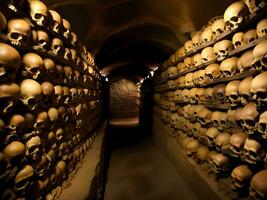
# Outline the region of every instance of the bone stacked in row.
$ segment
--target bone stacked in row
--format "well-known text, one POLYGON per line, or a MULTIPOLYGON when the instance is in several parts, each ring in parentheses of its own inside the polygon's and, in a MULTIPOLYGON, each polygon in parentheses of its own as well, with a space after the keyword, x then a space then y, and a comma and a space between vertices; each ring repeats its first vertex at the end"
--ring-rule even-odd
POLYGON ((267 199, 267 191, 266 171, 265 166, 267 162, 267 147, 266 143, 267 133, 267 75, 266 68, 267 43, 266 39, 267 27, 267 18, 261 19, 252 23, 244 32, 236 31, 247 19, 249 10, 252 14, 257 12, 267 4, 263 1, 239 1, 230 5, 225 12, 224 18, 216 17, 211 20, 208 25, 194 35, 191 40, 186 42, 172 57, 161 66, 164 71, 156 79, 164 84, 155 85, 154 101, 161 109, 161 118, 169 134, 177 139, 185 151, 186 155, 200 165, 202 169, 214 174, 219 186, 225 180, 229 181, 225 185, 225 194, 232 198, 236 199, 249 196, 253 199, 267 199), (223 39, 221 34, 227 31, 235 31, 232 38, 223 39), (247 46, 248 50, 238 51, 247 46), (231 192, 226 190, 231 185, 231 192), (200 49, 200 53, 192 54, 200 49))
MULTIPOLYGON (((255 13, 262 8, 266 6, 266 2, 262 0, 258 1, 247 1, 238 1, 231 4, 225 11, 224 15, 212 18, 201 30, 196 32, 192 34, 191 40, 186 41, 183 46, 178 49, 167 61, 163 63, 162 68, 165 69, 172 65, 176 64, 178 60, 185 57, 187 55, 204 46, 213 40, 216 41, 216 39, 220 38, 222 34, 228 31, 232 31, 237 29, 241 25, 245 22, 249 15, 249 13, 255 13)), ((257 26, 257 34, 262 35, 266 35, 266 20, 264 21, 257 26)), ((248 31, 246 36, 254 35, 255 31, 248 31)))
POLYGON ((91 146, 96 135, 94 133, 101 116, 101 103, 100 76, 96 67, 88 64, 94 65, 94 60, 92 56, 80 42, 76 34, 72 32, 70 23, 53 10, 48 10, 46 5, 38 0, 16 2, 6 1, 0 11, 0 31, 1 35, 0 50, 0 163, 0 181, 1 185, 0 194, 0 199, 17 199, 21 198, 32 199, 58 198, 62 190, 62 186, 70 185, 70 181, 80 166, 79 162, 91 146), (16 15, 11 13, 15 11, 16 15))

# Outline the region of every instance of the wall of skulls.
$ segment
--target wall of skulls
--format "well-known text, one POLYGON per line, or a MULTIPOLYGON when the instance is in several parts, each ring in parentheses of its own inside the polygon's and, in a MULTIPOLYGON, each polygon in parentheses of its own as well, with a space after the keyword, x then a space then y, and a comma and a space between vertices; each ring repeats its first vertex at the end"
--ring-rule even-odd
POLYGON ((155 79, 155 88, 154 101, 161 109, 161 118, 172 136, 176 137, 185 151, 187 156, 191 158, 216 178, 220 190, 224 191, 225 198, 240 199, 240 198, 267 199, 267 171, 266 167, 267 137, 267 43, 267 26, 266 3, 262 1, 238 1, 231 4, 226 10, 223 16, 215 17, 205 26, 195 34, 165 62, 161 65, 160 72, 155 79))
POLYGON ((62 186, 67 186, 79 168, 79 162, 93 143, 95 135, 95 131, 101 116, 101 104, 100 75, 93 58, 71 29, 71 24, 57 12, 53 10, 49 10, 43 2, 38 0, 31 0, 27 1, 2 1, 0 8, 0 186, 0 199, 53 199, 58 198, 62 190, 62 186))
POLYGON ((139 92, 137 87, 135 83, 130 80, 122 78, 116 78, 110 81, 110 103, 109 101, 110 107, 110 118, 127 118, 138 117, 139 113, 139 109, 138 105, 139 101, 139 92))

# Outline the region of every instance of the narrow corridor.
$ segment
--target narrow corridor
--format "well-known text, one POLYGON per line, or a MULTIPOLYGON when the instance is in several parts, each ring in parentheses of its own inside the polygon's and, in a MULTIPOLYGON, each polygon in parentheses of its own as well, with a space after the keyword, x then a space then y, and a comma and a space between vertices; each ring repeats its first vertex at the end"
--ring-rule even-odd
POLYGON ((105 195, 104 199, 107 200, 176 200, 180 199, 185 200, 195 200, 197 198, 186 184, 182 178, 177 172, 174 167, 163 153, 154 145, 150 139, 146 139, 136 143, 121 147, 114 150, 111 156, 107 177, 105 195))

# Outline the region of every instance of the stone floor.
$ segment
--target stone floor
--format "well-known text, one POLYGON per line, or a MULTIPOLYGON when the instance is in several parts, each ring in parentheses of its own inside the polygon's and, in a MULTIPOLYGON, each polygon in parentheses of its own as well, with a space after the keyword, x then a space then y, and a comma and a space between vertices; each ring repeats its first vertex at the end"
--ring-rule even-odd
POLYGON ((111 156, 107 177, 104 200, 179 200, 177 199, 186 200, 194 200, 198 199, 184 181, 164 154, 160 150, 155 147, 149 139, 146 139, 139 142, 118 148, 114 150, 111 156))

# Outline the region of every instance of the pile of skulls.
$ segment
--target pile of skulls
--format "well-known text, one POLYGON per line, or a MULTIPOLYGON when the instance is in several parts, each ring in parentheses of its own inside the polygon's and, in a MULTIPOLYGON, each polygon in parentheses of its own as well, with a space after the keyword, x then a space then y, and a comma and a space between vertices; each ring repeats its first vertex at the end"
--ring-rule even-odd
POLYGON ((59 13, 54 10, 49 10, 43 2, 38 0, 30 0, 26 1, 22 1, 19 6, 19 3, 11 1, 4 2, 5 6, 15 12, 23 13, 28 17, 22 16, 14 16, 13 13, 1 16, 5 19, 6 23, 1 24, 1 33, 7 34, 6 35, 11 44, 22 47, 32 46, 33 49, 45 52, 49 52, 60 57, 82 69, 84 68, 88 68, 87 64, 82 60, 84 59, 93 66, 95 64, 94 59, 83 44, 79 41, 77 35, 72 31, 70 23, 65 19, 61 17, 59 13), (34 29, 31 28, 31 24, 34 24, 34 29))
POLYGON ((29 11, 29 19, 15 15, 5 16, 0 11, 0 33, 6 35, 7 41, 0 43, 0 164, 0 199, 49 199, 58 198, 62 190, 62 186, 67 187, 80 166, 81 160, 92 144, 96 135, 94 132, 101 118, 101 103, 100 76, 96 69, 86 64, 95 62, 84 46, 80 44, 75 33, 71 31, 70 23, 61 17, 56 11, 48 10, 45 4, 38 0, 21 1, 22 5, 18 2, 12 1, 5 2, 6 6, 14 11, 25 8, 24 1, 29 7, 21 12, 29 11), (60 38, 50 38, 56 35, 60 38), (62 58, 66 61, 61 62, 62 58), (53 54, 58 56, 50 56, 53 54))
MULTIPOLYGON (((189 54, 200 48, 210 42, 217 39, 225 32, 235 30, 246 21, 250 13, 255 13, 262 8, 266 6, 266 2, 263 0, 256 1, 242 0, 233 3, 226 9, 223 16, 218 16, 213 18, 209 21, 207 25, 203 26, 201 30, 196 32, 192 34, 191 40, 187 40, 182 47, 181 47, 166 61, 161 66, 163 70, 166 70, 168 67, 173 65, 183 58, 184 58, 189 54)), ((257 29, 247 31, 246 33, 237 33, 234 38, 233 43, 235 47, 251 42, 258 37, 263 37, 266 33, 266 19, 258 23, 257 29), (236 44, 235 41, 239 41, 236 44)), ((187 60, 183 63, 187 65, 185 68, 189 67, 188 66, 188 62, 191 63, 191 66, 196 66, 203 62, 207 61, 205 57, 200 58, 201 55, 197 55, 195 59, 186 58, 187 60)), ((227 48, 231 41, 222 41, 217 44, 215 50, 218 54, 225 54, 221 52, 222 49, 227 48)), ((218 55, 218 59, 220 60, 225 56, 221 55, 218 55)), ((208 53, 208 48, 204 53, 208 53)))

